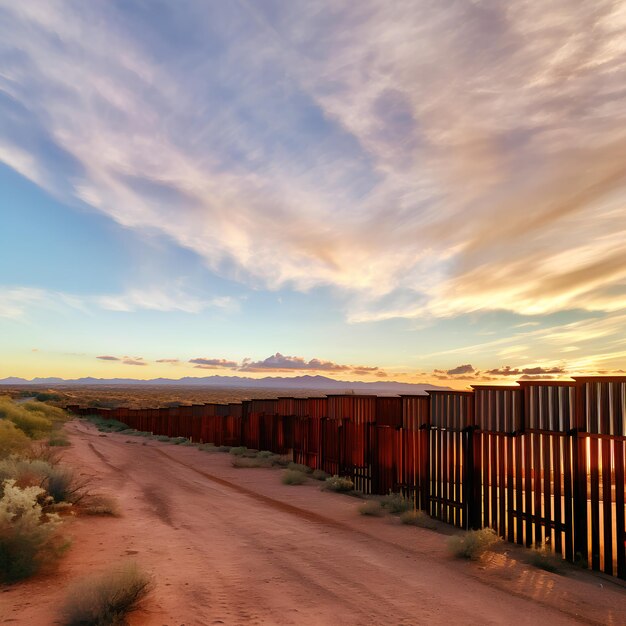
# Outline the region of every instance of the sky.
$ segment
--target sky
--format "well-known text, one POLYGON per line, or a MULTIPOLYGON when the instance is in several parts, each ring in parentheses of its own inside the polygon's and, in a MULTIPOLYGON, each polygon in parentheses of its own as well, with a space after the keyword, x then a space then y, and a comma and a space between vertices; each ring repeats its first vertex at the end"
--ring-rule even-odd
POLYGON ((247 376, 320 374, 348 380, 394 380, 466 386, 471 383, 623 372, 626 368, 626 3, 603 0, 519 1, 360 0, 106 1, 0 1, 0 376, 176 378, 217 374, 247 376))

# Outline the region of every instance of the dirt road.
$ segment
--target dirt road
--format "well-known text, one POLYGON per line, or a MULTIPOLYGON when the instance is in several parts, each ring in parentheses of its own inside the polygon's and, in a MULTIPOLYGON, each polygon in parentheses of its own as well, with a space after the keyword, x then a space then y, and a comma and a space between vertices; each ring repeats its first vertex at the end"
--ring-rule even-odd
POLYGON ((608 580, 582 572, 560 576, 537 570, 501 554, 484 563, 459 562, 447 555, 445 535, 431 531, 402 526, 393 518, 365 518, 357 514, 358 501, 346 496, 320 492, 317 481, 301 486, 282 486, 279 470, 232 468, 228 454, 211 454, 189 447, 173 446, 122 435, 101 435, 88 424, 73 422, 67 426, 73 445, 64 453, 66 462, 92 477, 94 490, 115 494, 124 512, 123 518, 79 518, 68 524, 73 546, 56 574, 11 587, 0 594, 0 622, 36 626, 58 623, 58 612, 67 584, 85 574, 100 571, 125 559, 133 559, 155 576, 156 586, 143 610, 132 616, 131 624, 163 626, 219 624, 326 624, 330 625, 383 624, 569 624, 573 623, 626 624, 626 590, 608 580))

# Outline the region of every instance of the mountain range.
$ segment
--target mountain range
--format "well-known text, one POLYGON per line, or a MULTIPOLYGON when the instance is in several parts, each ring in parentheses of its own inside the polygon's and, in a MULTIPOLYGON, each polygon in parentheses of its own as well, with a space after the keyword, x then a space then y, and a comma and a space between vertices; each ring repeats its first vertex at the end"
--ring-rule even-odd
POLYGON ((318 375, 314 376, 308 375, 292 377, 267 377, 258 379, 247 377, 214 375, 206 377, 184 377, 179 379, 159 378, 144 380, 128 378, 116 378, 108 379, 89 377, 74 379, 66 379, 55 377, 26 379, 17 377, 0 378, 0 385, 23 385, 52 386, 56 385, 153 386, 236 387, 274 389, 314 389, 320 391, 331 391, 336 393, 355 392, 406 394, 423 394, 428 390, 445 389, 449 388, 427 384, 415 384, 392 381, 380 381, 370 382, 337 380, 318 375))

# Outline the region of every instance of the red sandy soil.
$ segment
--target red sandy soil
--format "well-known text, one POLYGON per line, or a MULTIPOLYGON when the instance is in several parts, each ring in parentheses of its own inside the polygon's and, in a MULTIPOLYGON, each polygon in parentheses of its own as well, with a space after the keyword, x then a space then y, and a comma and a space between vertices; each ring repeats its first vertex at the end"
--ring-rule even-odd
POLYGON ((92 478, 92 490, 115 495, 124 512, 121 518, 76 518, 65 524, 74 544, 56 572, 0 590, 0 623, 40 626, 60 623, 59 612, 68 584, 90 574, 100 572, 129 558, 154 575, 155 587, 142 609, 130 617, 131 626, 230 624, 354 625, 359 624, 558 624, 583 623, 613 625, 626 624, 626 589, 617 581, 571 568, 565 576, 544 572, 516 560, 516 547, 479 562, 458 561, 447 554, 445 534, 399 524, 396 518, 371 518, 358 515, 359 500, 344 495, 321 492, 317 480, 301 486, 282 486, 279 469, 233 469, 228 454, 202 452, 192 447, 179 447, 117 434, 101 435, 90 425, 75 421, 66 426, 74 445, 64 452, 64 460, 92 478))

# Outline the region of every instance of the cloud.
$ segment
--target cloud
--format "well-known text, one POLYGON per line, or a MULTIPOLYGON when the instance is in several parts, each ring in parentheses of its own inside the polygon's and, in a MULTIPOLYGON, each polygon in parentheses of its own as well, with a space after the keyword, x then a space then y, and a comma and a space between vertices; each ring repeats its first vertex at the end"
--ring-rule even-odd
POLYGON ((505 367, 487 370, 486 374, 494 376, 543 376, 551 374, 565 374, 566 372, 565 368, 561 366, 557 366, 545 367, 539 366, 523 368, 512 368, 509 366, 503 366, 505 367))
MULTIPOLYGON (((204 3, 153 13, 125 10, 125 4, 79 3, 70 7, 42 2, 4 3, 0 34, 4 56, 0 113, 7 122, 0 135, 0 160, 64 201, 88 206, 137 231, 162 234, 197 254, 215 273, 266 288, 333 286, 353 322, 419 316, 451 316, 478 310, 505 309, 530 315, 575 308, 601 312, 626 308, 626 226, 620 218, 625 185, 626 111, 622 105, 626 68, 622 32, 626 18, 618 2, 587 2, 444 3, 397 0, 392 11, 377 1, 355 3, 290 4, 279 12, 258 3, 204 3), (174 23, 189 36, 183 38, 163 36, 174 23)), ((146 292, 102 297, 100 306, 121 311, 149 308, 197 312, 206 304, 146 292)), ((15 306, 3 304, 4 314, 15 316, 15 306)))
POLYGON ((331 361, 325 361, 315 358, 308 361, 301 357, 295 356, 285 356, 278 352, 277 353, 261 361, 252 361, 242 365, 240 371, 263 371, 267 370, 278 371, 305 370, 312 371, 321 371, 330 372, 351 370, 351 366, 337 364, 331 361))
POLYGON ((122 363, 126 365, 141 366, 146 366, 149 364, 141 358, 133 358, 125 357, 122 361, 122 363))
POLYGON ((220 369, 227 368, 232 369, 238 367, 238 363, 235 361, 225 359, 207 358, 195 358, 189 360, 189 363, 195 364, 195 368, 206 369, 220 369))
POLYGON ((153 310, 165 312, 177 311, 185 313, 196 314, 208 309, 219 309, 233 312, 238 306, 238 301, 228 296, 200 297, 191 293, 177 285, 169 285, 151 288, 132 289, 116 294, 88 295, 79 295, 58 291, 21 287, 4 288, 0 286, 0 317, 19 319, 36 310, 45 309, 60 311, 71 309, 87 312, 103 309, 108 311, 131 312, 142 310, 153 310))
POLYGON ((96 358, 101 360, 108 361, 120 361, 121 359, 117 357, 109 355, 103 355, 101 356, 97 356, 96 358))
POLYGON ((461 365, 454 368, 446 371, 446 374, 452 376, 456 375, 471 374, 475 372, 474 367, 470 364, 464 364, 466 365, 461 365))
POLYGON ((180 363, 180 359, 159 359, 155 361, 157 362, 155 363, 174 364, 180 363))

